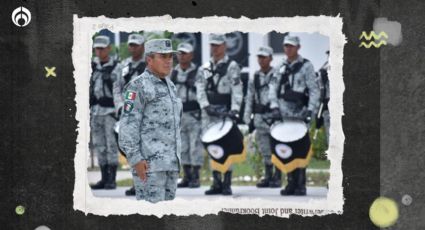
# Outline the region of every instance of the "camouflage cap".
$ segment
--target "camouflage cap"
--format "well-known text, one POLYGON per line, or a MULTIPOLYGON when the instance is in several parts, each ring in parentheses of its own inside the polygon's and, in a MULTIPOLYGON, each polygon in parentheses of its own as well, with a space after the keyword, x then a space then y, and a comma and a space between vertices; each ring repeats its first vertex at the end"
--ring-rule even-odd
POLYGON ((154 39, 147 41, 145 44, 145 52, 146 54, 157 53, 174 53, 178 52, 174 50, 172 48, 172 43, 170 39, 154 39))
POLYGON ((216 45, 220 45, 224 43, 225 43, 226 39, 226 38, 224 34, 210 34, 209 37, 209 43, 212 44, 216 45))
POLYGON ((267 46, 261 46, 258 51, 257 54, 257 56, 263 56, 267 57, 268 56, 272 56, 273 52, 273 49, 271 47, 267 46))
POLYGON ((101 35, 94 37, 93 48, 105 48, 110 44, 110 40, 108 36, 101 35))
POLYGON ((177 48, 177 51, 186 53, 190 53, 194 51, 192 50, 194 50, 192 45, 189 43, 183 42, 185 43, 180 43, 177 48))
POLYGON ((287 44, 289 45, 296 46, 300 45, 300 39, 296 36, 292 36, 289 35, 285 36, 283 43, 283 45, 287 45, 287 44))
POLYGON ((127 44, 133 44, 140 45, 144 43, 145 41, 144 36, 140 34, 134 33, 129 35, 127 44))

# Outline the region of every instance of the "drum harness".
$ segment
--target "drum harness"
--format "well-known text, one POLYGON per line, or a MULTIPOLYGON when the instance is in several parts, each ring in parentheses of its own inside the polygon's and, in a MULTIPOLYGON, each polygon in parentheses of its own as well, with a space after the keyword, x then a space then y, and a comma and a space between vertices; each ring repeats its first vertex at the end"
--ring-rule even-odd
MULTIPOLYGON (((269 121, 269 119, 264 117, 266 113, 272 112, 271 111, 270 107, 269 109, 270 104, 271 103, 269 103, 265 105, 261 104, 260 95, 260 90, 265 87, 269 87, 268 86, 271 80, 271 76, 269 80, 269 81, 265 83, 262 86, 260 83, 260 77, 259 73, 256 73, 254 76, 254 87, 257 101, 260 102, 257 104, 255 99, 253 105, 253 110, 254 114, 262 114, 262 118, 265 123, 270 126, 274 121, 273 120, 270 124, 269 121)), ((269 74, 272 69, 271 69, 266 73, 264 74, 267 76, 269 74)))
POLYGON ((308 97, 308 88, 306 88, 304 92, 297 92, 293 90, 294 81, 294 77, 300 70, 303 67, 304 63, 308 62, 309 60, 304 58, 302 62, 298 62, 293 65, 293 67, 291 67, 287 64, 285 64, 286 68, 285 67, 285 72, 282 73, 280 81, 278 87, 277 92, 278 98, 282 98, 286 101, 295 103, 300 106, 306 106, 308 103, 309 98, 308 97), (285 90, 283 94, 281 93, 282 85, 283 85, 285 90), (291 76, 291 82, 289 82, 289 76, 291 76))
POLYGON ((129 69, 129 72, 123 77, 125 81, 125 86, 130 80, 134 73, 138 73, 136 74, 138 75, 142 74, 146 67, 146 63, 145 62, 141 62, 134 68, 133 69, 131 61, 128 65, 129 69))
POLYGON ((232 60, 228 58, 228 61, 223 63, 218 64, 214 71, 212 67, 214 63, 210 62, 210 67, 209 71, 213 74, 207 80, 207 84, 206 91, 208 100, 210 104, 218 106, 216 109, 217 116, 223 119, 221 130, 224 126, 226 117, 230 117, 229 111, 231 107, 231 94, 229 93, 223 94, 219 93, 217 88, 222 78, 227 74, 227 70, 232 60), (218 74, 218 78, 217 83, 214 83, 214 79, 213 79, 216 74, 218 74))
POLYGON ((113 64, 110 66, 103 67, 100 69, 97 68, 97 64, 96 62, 92 62, 92 75, 90 83, 90 107, 97 104, 104 107, 114 107, 114 104, 113 99, 114 98, 105 96, 106 94, 105 87, 107 87, 110 91, 112 94, 112 87, 113 83, 110 75, 113 70, 116 66, 118 62, 118 61, 114 60, 113 64), (102 76, 103 84, 102 91, 103 89, 103 95, 101 98, 97 99, 94 94, 94 89, 95 79, 93 79, 93 74, 97 71, 101 72, 102 76))
POLYGON ((188 72, 186 80, 182 82, 177 80, 178 71, 177 70, 173 70, 171 76, 171 80, 177 85, 184 85, 186 88, 186 100, 183 104, 183 112, 186 112, 197 111, 197 113, 190 113, 196 120, 200 120, 201 118, 201 111, 199 103, 195 100, 189 100, 189 92, 191 91, 195 93, 196 93, 195 80, 196 82, 196 75, 198 71, 198 67, 195 68, 195 69, 189 72, 188 72))
POLYGON ((228 66, 230 65, 231 59, 230 59, 226 62, 218 64, 215 70, 212 70, 213 63, 211 61, 210 64, 210 70, 212 74, 212 76, 207 79, 207 85, 206 90, 208 100, 210 104, 215 105, 220 105, 225 106, 227 110, 230 110, 231 104, 231 94, 229 93, 223 94, 218 92, 218 86, 221 80, 227 73, 228 66), (216 74, 218 74, 218 78, 217 83, 214 83, 214 79, 213 79, 216 74))

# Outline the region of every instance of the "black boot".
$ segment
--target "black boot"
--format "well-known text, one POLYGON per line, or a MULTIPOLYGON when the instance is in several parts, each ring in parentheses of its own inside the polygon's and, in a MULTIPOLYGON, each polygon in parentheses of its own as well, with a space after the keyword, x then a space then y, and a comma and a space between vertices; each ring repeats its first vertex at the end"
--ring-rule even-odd
POLYGON ((282 176, 281 170, 276 167, 275 166, 275 171, 273 176, 269 184, 269 187, 274 188, 280 188, 282 185, 281 174, 282 176))
POLYGON ((190 182, 189 183, 189 187, 192 188, 199 188, 200 186, 199 174, 200 168, 202 166, 193 166, 192 177, 190 182))
POLYGON ((296 169, 290 173, 287 173, 287 181, 288 183, 283 190, 280 191, 280 193, 282 196, 293 195, 296 187, 295 177, 296 178, 298 173, 297 170, 299 169, 296 169))
POLYGON ((205 195, 214 195, 221 194, 222 192, 222 187, 223 187, 221 179, 221 173, 218 171, 214 171, 212 172, 213 178, 213 183, 210 189, 206 191, 205 190, 205 195))
POLYGON ((105 184, 107 176, 107 171, 108 165, 102 165, 104 166, 100 166, 101 176, 101 180, 96 183, 97 184, 90 185, 91 189, 95 190, 100 189, 104 189, 105 184))
POLYGON ((226 171, 226 173, 224 175, 223 186, 222 191, 222 195, 232 195, 231 184, 232 175, 232 171, 226 171))
POLYGON ((177 187, 180 188, 189 187, 189 183, 191 179, 191 166, 189 165, 183 165, 183 172, 184 174, 183 178, 181 182, 177 184, 177 187))
POLYGON ((125 195, 128 196, 135 196, 136 192, 135 191, 135 187, 134 184, 131 188, 125 191, 125 195))
POLYGON ((265 177, 260 182, 256 184, 256 187, 261 188, 265 188, 270 186, 270 184, 272 176, 273 165, 267 165, 266 163, 265 168, 265 177))
POLYGON ((295 178, 296 184, 296 188, 294 192, 294 195, 299 196, 305 196, 306 194, 306 169, 304 168, 299 168, 297 178, 295 178))
POLYGON ((105 189, 116 189, 116 179, 117 165, 109 165, 107 172, 107 179, 105 185, 105 189))

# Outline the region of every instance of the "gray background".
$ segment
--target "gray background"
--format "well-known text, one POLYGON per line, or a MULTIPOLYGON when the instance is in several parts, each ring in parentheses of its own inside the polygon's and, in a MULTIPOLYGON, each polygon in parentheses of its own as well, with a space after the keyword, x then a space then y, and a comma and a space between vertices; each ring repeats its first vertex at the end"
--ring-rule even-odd
POLYGON ((403 6, 389 1, 365 1, 353 3, 346 1, 248 1, 161 1, 155 0, 133 1, 42 1, 38 0, 18 1, 2 1, 0 27, 0 68, 2 72, 0 79, 1 110, 0 117, 1 141, 0 175, 1 213, 0 217, 1 229, 33 229, 43 224, 53 229, 255 229, 376 229, 369 219, 368 212, 371 203, 381 194, 396 200, 400 208, 400 219, 391 229, 424 229, 425 223, 420 217, 424 216, 424 198, 421 190, 424 174, 420 168, 423 164, 422 145, 425 132, 423 119, 425 111, 421 107, 425 99, 423 88, 424 60, 419 52, 425 50, 423 17, 424 5, 421 1, 403 1, 403 6), (174 17, 197 17, 217 15, 238 18, 242 15, 251 18, 274 16, 342 15, 344 24, 343 31, 348 40, 344 50, 344 105, 345 115, 342 119, 346 140, 342 165, 344 174, 343 181, 345 201, 344 214, 305 218, 293 215, 290 219, 224 214, 201 217, 195 216, 184 217, 168 216, 160 219, 155 217, 138 215, 105 217, 89 215, 73 210, 74 160, 78 123, 75 119, 75 89, 71 56, 73 29, 72 23, 73 13, 81 16, 134 17, 170 14, 174 17), (359 37, 362 31, 371 31, 373 20, 379 16, 401 22, 404 41, 397 47, 385 46, 378 49, 359 48, 359 37), (13 10, 22 5, 32 12, 32 21, 27 27, 19 28, 12 23, 10 16, 13 10), (45 78, 44 66, 56 66, 56 78, 45 78), (407 207, 401 203, 401 197, 405 194, 412 195, 413 203, 407 207), (25 215, 16 215, 15 208, 18 204, 26 207, 25 215))

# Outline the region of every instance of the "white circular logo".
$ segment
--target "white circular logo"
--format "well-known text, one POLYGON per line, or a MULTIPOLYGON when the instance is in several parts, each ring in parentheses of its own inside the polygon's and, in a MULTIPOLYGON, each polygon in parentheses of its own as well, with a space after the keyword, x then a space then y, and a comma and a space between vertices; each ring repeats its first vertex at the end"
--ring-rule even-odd
POLYGON ((220 146, 212 144, 207 146, 207 150, 208 152, 213 158, 218 159, 222 158, 224 154, 224 149, 220 146))
POLYGON ((12 13, 11 17, 14 24, 19 27, 24 27, 28 25, 30 23, 31 19, 31 15, 30 11, 26 8, 21 6, 21 7, 16 8, 12 13))
POLYGON ((192 45, 194 50, 196 50, 197 46, 196 39, 195 35, 191 33, 177 33, 179 34, 174 34, 172 39, 175 40, 179 40, 179 42, 183 43, 188 43, 192 45))
POLYGON ((291 147, 285 144, 277 144, 275 147, 275 151, 278 156, 283 159, 287 159, 287 158, 291 157, 293 152, 291 147))
POLYGON ((243 42, 242 32, 233 32, 231 33, 226 34, 226 39, 227 53, 229 56, 233 56, 239 53, 242 48, 243 42))

